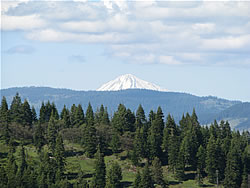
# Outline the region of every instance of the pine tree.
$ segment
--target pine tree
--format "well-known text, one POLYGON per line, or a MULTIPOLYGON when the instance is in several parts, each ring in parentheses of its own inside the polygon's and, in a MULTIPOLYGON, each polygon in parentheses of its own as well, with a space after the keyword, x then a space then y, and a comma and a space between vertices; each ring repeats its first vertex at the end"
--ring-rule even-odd
POLYGON ((50 117, 52 114, 55 120, 59 120, 59 115, 58 111, 54 102, 51 104, 51 110, 50 117))
POLYGON ((70 118, 71 126, 73 127, 77 124, 76 119, 76 114, 77 108, 75 104, 74 103, 71 107, 70 114, 70 118))
POLYGON ((104 160, 104 156, 103 155, 100 151, 100 147, 99 146, 96 154, 96 156, 95 169, 93 178, 93 182, 92 183, 93 187, 98 188, 104 188, 106 184, 105 178, 106 176, 106 168, 104 160))
POLYGON ((155 157, 152 163, 152 176, 154 183, 163 186, 161 187, 166 187, 166 185, 163 179, 163 171, 161 161, 160 162, 159 158, 155 157))
POLYGON ((21 99, 18 92, 17 94, 16 92, 15 98, 14 96, 10 107, 10 120, 13 122, 17 122, 15 123, 22 124, 23 122, 23 118, 22 114, 23 116, 21 109, 22 111, 22 104, 21 99))
POLYGON ((136 112, 136 119, 135 124, 137 129, 138 127, 140 128, 146 123, 146 119, 144 110, 141 104, 140 104, 136 112))
POLYGON ((208 176, 208 178, 211 183, 215 183, 216 181, 216 170, 218 169, 218 165, 217 150, 216 142, 215 138, 213 134, 211 134, 210 137, 207 147, 206 160, 206 172, 208 176))
POLYGON ((125 116, 125 120, 124 131, 128 131, 133 132, 135 131, 135 116, 129 108, 126 110, 125 116))
POLYGON ((10 121, 9 117, 9 113, 7 101, 5 97, 3 96, 1 103, 0 112, 0 122, 1 126, 6 126, 9 122, 10 121))
POLYGON ((36 148, 38 151, 38 153, 40 153, 43 146, 45 145, 46 141, 44 136, 44 132, 43 128, 42 128, 40 123, 38 123, 38 125, 35 130, 34 137, 34 144, 36 148))
POLYGON ((86 115, 86 122, 88 126, 90 125, 94 125, 94 115, 92 107, 90 103, 89 103, 87 108, 86 115))
POLYGON ((117 132, 115 130, 114 133, 113 133, 110 145, 113 153, 117 153, 119 150, 121 145, 119 136, 117 132))
POLYGON ((63 174, 65 169, 65 152, 62 136, 59 134, 56 139, 55 152, 55 154, 54 155, 57 167, 57 168, 61 174, 60 173, 60 178, 63 174))
POLYGON ((62 121, 63 119, 64 127, 65 128, 69 128, 71 123, 70 120, 70 113, 68 109, 67 109, 65 105, 64 106, 62 110, 60 115, 61 119, 62 121))
POLYGON ((101 123, 105 125, 109 125, 110 124, 109 115, 107 109, 107 108, 106 106, 103 114, 103 115, 101 119, 101 123))
POLYGON ((225 188, 236 188, 240 187, 241 183, 241 162, 240 149, 236 139, 233 139, 231 143, 230 150, 227 156, 225 174, 224 184, 225 188))
POLYGON ((42 102, 40 110, 40 113, 39 122, 42 124, 46 122, 46 111, 45 107, 44 102, 42 102))
POLYGON ((184 174, 185 168, 185 164, 184 149, 183 145, 181 145, 177 155, 177 160, 175 162, 175 174, 176 178, 180 181, 183 181, 185 177, 185 172, 184 174))
POLYGON ((37 122, 37 114, 35 109, 33 105, 31 111, 32 116, 32 120, 33 124, 35 122, 37 122))
POLYGON ((106 188, 117 188, 121 187, 121 182, 120 182, 122 179, 122 172, 121 168, 117 162, 115 162, 110 166, 112 167, 108 170, 107 175, 107 179, 106 188))
POLYGON ((28 166, 25 158, 25 153, 23 145, 21 146, 21 150, 20 154, 21 160, 19 168, 21 174, 22 176, 25 170, 26 170, 28 166))
POLYGON ((48 124, 47 135, 47 140, 49 148, 52 153, 53 154, 54 154, 56 143, 57 132, 56 128, 56 124, 55 120, 53 116, 52 115, 48 124))
POLYGON ((80 103, 77 108, 75 114, 76 112, 75 117, 75 125, 76 127, 80 127, 85 121, 84 113, 82 107, 80 103))
POLYGON ((178 151, 180 146, 179 139, 177 135, 174 134, 177 134, 174 129, 171 129, 171 132, 168 139, 169 146, 168 147, 168 163, 173 172, 175 173, 176 166, 178 161, 178 151))
POLYGON ((97 141, 96 130, 93 124, 92 122, 91 124, 92 119, 88 124, 87 123, 83 130, 83 143, 86 153, 88 157, 93 157, 96 152, 96 147, 97 141))
POLYGON ((16 179, 17 169, 16 161, 15 160, 12 149, 10 149, 9 154, 8 152, 7 164, 5 168, 6 173, 8 181, 7 182, 7 187, 16 187, 17 185, 16 179))
POLYGON ((33 121, 32 112, 29 104, 27 100, 25 98, 24 102, 21 107, 22 107, 21 111, 23 119, 23 125, 26 125, 31 126, 33 121))
POLYGON ((151 173, 149 166, 149 165, 147 162, 146 164, 142 171, 140 186, 138 187, 145 188, 152 188, 154 187, 152 178, 151 173))
POLYGON ((202 175, 200 176, 205 176, 206 159, 206 151, 203 147, 201 144, 199 148, 196 157, 197 155, 197 172, 200 171, 198 172, 202 175))
POLYGON ((139 170, 137 170, 136 176, 134 182, 133 183, 133 187, 136 188, 140 188, 141 182, 141 175, 139 170))

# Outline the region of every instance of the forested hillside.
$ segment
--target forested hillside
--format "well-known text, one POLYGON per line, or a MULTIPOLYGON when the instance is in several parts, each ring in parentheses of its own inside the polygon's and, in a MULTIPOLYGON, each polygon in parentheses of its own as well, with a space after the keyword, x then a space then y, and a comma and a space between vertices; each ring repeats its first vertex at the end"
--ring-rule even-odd
POLYGON ((101 188, 136 187, 142 188, 161 187, 214 187, 218 180, 219 187, 232 188, 247 188, 247 177, 250 172, 250 133, 246 131, 232 131, 228 122, 223 120, 219 123, 215 120, 209 127, 200 125, 195 109, 190 113, 184 114, 178 123, 171 114, 164 114, 160 106, 156 109, 152 109, 147 115, 140 104, 135 113, 123 104, 120 104, 110 117, 108 108, 100 104, 95 112, 90 103, 84 109, 81 104, 73 104, 68 109, 65 105, 60 111, 52 101, 42 101, 38 113, 27 100, 22 101, 17 93, 9 106, 5 97, 2 98, 0 114, 0 187, 23 187, 38 188, 56 187, 60 188, 72 187, 76 188, 81 187, 101 188))
POLYGON ((209 124, 214 121, 214 119, 220 120, 225 119, 229 120, 231 125, 238 130, 249 130, 250 124, 249 125, 250 117, 250 106, 239 101, 232 101, 209 96, 207 97, 200 97, 186 93, 174 92, 163 92, 139 89, 131 89, 119 91, 77 91, 66 89, 60 89, 44 87, 25 87, 21 88, 17 88, 1 89, 1 95, 6 97, 8 104, 10 104, 16 93, 19 92, 20 96, 23 100, 27 99, 32 106, 37 110, 39 115, 39 110, 43 101, 53 101, 57 107, 58 111, 61 111, 65 105, 69 108, 74 104, 81 104, 83 108, 87 108, 89 101, 95 111, 102 104, 108 108, 109 114, 113 115, 114 111, 116 111, 117 107, 120 103, 131 109, 132 112, 136 112, 138 106, 141 104, 146 114, 148 114, 151 109, 156 109, 160 106, 165 114, 170 113, 175 119, 177 121, 181 120, 183 114, 192 113, 194 107, 199 118, 199 120, 202 125, 209 124), (240 109, 244 107, 244 111, 240 109))

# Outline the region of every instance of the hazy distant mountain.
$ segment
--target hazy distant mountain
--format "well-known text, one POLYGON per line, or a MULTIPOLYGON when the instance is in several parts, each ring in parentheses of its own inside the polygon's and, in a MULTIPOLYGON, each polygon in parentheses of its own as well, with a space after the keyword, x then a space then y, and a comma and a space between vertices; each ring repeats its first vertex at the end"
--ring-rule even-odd
POLYGON ((115 79, 104 84, 99 88, 98 87, 97 91, 115 91, 129 89, 144 89, 160 91, 166 91, 166 90, 161 88, 161 87, 149 82, 142 80, 131 74, 127 74, 120 76, 115 79))
POLYGON ((117 109, 119 103, 123 103, 128 108, 135 112, 139 104, 142 104, 147 116, 151 109, 157 110, 158 105, 162 107, 165 117, 169 113, 174 116, 175 120, 178 122, 182 116, 182 114, 187 112, 192 113, 194 107, 195 108, 201 124, 210 124, 215 119, 219 120, 224 119, 229 120, 233 127, 241 130, 246 129, 250 130, 250 103, 243 103, 239 101, 231 101, 210 96, 206 97, 200 97, 185 93, 171 92, 162 92, 150 90, 138 89, 131 89, 116 91, 77 91, 66 89, 59 89, 44 87, 25 87, 21 88, 17 88, 1 89, 1 95, 6 97, 9 105, 13 97, 18 91, 22 99, 27 99, 37 110, 40 108, 42 101, 48 101, 46 100, 54 101, 60 112, 63 107, 64 103, 69 109, 72 104, 82 104, 85 111, 90 101, 95 111, 102 104, 108 107, 109 113, 112 115, 117 109))

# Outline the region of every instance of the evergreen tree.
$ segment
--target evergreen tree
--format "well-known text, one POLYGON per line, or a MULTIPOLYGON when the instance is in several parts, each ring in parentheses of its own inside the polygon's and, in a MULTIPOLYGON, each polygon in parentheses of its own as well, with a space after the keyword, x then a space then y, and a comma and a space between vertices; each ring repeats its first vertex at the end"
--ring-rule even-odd
POLYGON ((40 115, 39 120, 41 124, 46 122, 46 111, 45 106, 43 101, 40 109, 40 115))
POLYGON ((2 126, 6 126, 9 122, 9 113, 7 101, 5 97, 3 96, 1 103, 0 112, 0 123, 2 126))
POLYGON ((49 148, 52 153, 53 154, 54 154, 56 143, 57 132, 56 128, 56 124, 55 120, 53 116, 52 115, 48 124, 47 135, 47 140, 49 148))
POLYGON ((26 125, 31 126, 33 121, 32 112, 29 104, 27 100, 25 99, 23 104, 22 105, 21 114, 22 112, 23 121, 23 125, 26 125))
POLYGON ((201 176, 205 176, 206 159, 206 151, 201 144, 200 146, 197 153, 197 172, 199 172, 201 176))
POLYGON ((2 135, 4 140, 6 144, 9 144, 10 139, 10 135, 9 124, 10 120, 8 106, 7 102, 5 97, 3 97, 1 102, 0 113, 0 123, 1 127, 0 128, 3 128, 2 135))
POLYGON ((53 102, 50 107, 51 109, 50 117, 52 114, 55 120, 59 120, 59 115, 58 111, 54 102, 53 102))
MULTIPOLYGON (((88 157, 93 157, 96 152, 97 137, 96 136, 96 130, 93 123, 95 121, 89 120, 86 120, 90 123, 86 124, 86 125, 83 130, 83 143, 86 153, 88 157)), ((87 115, 86 118, 87 119, 87 115)))
POLYGON ((22 176, 25 170, 26 170, 28 166, 25 158, 25 153, 23 145, 21 146, 21 150, 20 154, 21 160, 19 168, 21 174, 22 176))
POLYGON ((115 130, 114 133, 113 133, 110 145, 113 153, 117 153, 119 150, 121 145, 119 136, 117 132, 115 130))
POLYGON ((8 181, 7 179, 7 187, 16 187, 17 185, 16 177, 17 171, 17 167, 15 159, 13 153, 12 149, 11 148, 8 154, 7 163, 5 169, 8 181))
POLYGON ((60 174, 59 174, 61 178, 63 174, 65 169, 65 151, 62 137, 59 133, 56 139, 55 152, 55 154, 54 155, 57 167, 57 170, 58 168, 60 174))
POLYGON ((70 120, 70 113, 68 109, 67 109, 65 105, 64 106, 62 110, 60 115, 61 119, 62 121, 63 119, 64 127, 65 128, 69 128, 71 123, 70 120))
POLYGON ((34 144, 39 153, 40 153, 43 146, 45 145, 46 141, 44 136, 44 132, 43 128, 42 128, 40 123, 38 123, 38 125, 35 130, 34 137, 34 144))
POLYGON ((184 149, 183 145, 181 145, 177 156, 177 160, 175 162, 175 174, 176 178, 180 181, 183 181, 185 177, 185 172, 184 174, 185 168, 185 164, 184 149))
POLYGON ((121 187, 121 182, 120 182, 122 179, 122 172, 121 168, 117 162, 115 162, 110 166, 112 167, 108 170, 107 175, 107 179, 106 188, 117 188, 121 187))
POLYGON ((94 125, 94 115, 92 107, 90 103, 89 103, 87 108, 86 115, 86 122, 88 126, 90 125, 94 125))
POLYGON ((217 150, 218 152, 215 138, 213 134, 211 134, 207 147, 206 160, 206 172, 208 176, 208 178, 211 183, 215 183, 216 181, 216 170, 218 170, 218 159, 217 154, 218 156, 217 150))
POLYGON ((146 123, 146 119, 144 110, 141 104, 140 104, 136 112, 136 119, 135 124, 137 129, 138 127, 140 128, 146 123))
POLYGON ((107 109, 107 108, 106 106, 103 114, 103 115, 101 119, 101 123, 105 125, 109 125, 110 124, 109 115, 107 109))
POLYGON ((133 183, 133 187, 136 188, 140 188, 141 182, 141 175, 139 170, 137 170, 136 176, 134 182, 133 183))
POLYGON ((70 118, 71 126, 73 127, 77 124, 76 115, 77 108, 75 104, 74 103, 71 107, 70 114, 70 118))
POLYGON ((37 114, 35 109, 33 105, 31 111, 32 116, 32 120, 33 124, 35 122, 37 122, 37 114))
POLYGON ((154 187, 152 178, 151 173, 149 166, 149 165, 147 162, 146 164, 142 171, 140 186, 138 187, 145 188, 152 188, 154 187))
POLYGON ((240 149, 238 143, 237 145, 237 140, 233 139, 231 145, 230 150, 227 156, 225 174, 224 184, 225 188, 236 188, 240 187, 241 183, 241 162, 240 149))
POLYGON ((18 92, 17 94, 16 92, 15 98, 14 96, 10 107, 10 120, 13 122, 17 122, 15 123, 21 124, 23 123, 22 104, 21 99, 18 92))
POLYGON ((76 127, 80 127, 85 121, 84 113, 82 107, 80 103, 77 108, 75 114, 76 112, 75 117, 75 123, 76 121, 75 125, 76 127))
POLYGON ((100 147, 99 146, 96 154, 96 157, 95 168, 94 174, 93 181, 92 183, 93 187, 98 188, 104 188, 106 184, 105 178, 106 174, 106 168, 104 160, 104 156, 103 155, 100 151, 100 147))
POLYGON ((135 130, 135 116, 130 109, 127 109, 125 115, 125 120, 124 131, 129 131, 134 132, 135 130))
POLYGON ((163 171, 161 161, 160 162, 159 158, 155 157, 152 163, 152 176, 154 183, 163 186, 161 187, 166 187, 166 185, 163 179, 163 171))
POLYGON ((179 139, 177 135, 174 134, 176 134, 174 129, 171 129, 171 132, 169 136, 168 143, 169 143, 168 150, 168 163, 173 172, 175 173, 176 166, 178 161, 178 151, 180 146, 179 139))

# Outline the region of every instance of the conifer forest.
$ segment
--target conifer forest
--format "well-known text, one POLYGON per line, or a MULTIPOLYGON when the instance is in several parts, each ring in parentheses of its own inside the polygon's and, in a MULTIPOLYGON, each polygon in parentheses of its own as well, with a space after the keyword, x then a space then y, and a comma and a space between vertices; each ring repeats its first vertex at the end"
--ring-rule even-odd
POLYGON ((176 122, 171 114, 164 114, 160 106, 156 109, 152 109, 149 114, 145 114, 143 106, 139 105, 136 111, 132 111, 121 103, 115 112, 110 113, 108 109, 101 104, 97 109, 93 109, 90 103, 85 110, 79 103, 71 106, 65 106, 60 113, 53 101, 45 101, 40 104, 40 111, 36 111, 34 107, 29 104, 28 100, 22 101, 18 92, 9 105, 6 98, 2 97, 0 112, 0 188, 7 188, 109 188, 132 187, 138 188, 169 187, 177 188, 184 187, 213 187, 238 188, 248 188, 248 177, 250 173, 250 134, 247 130, 240 132, 232 129, 227 121, 215 121, 209 125, 201 125, 194 109, 192 114, 186 113, 179 122, 176 122))

